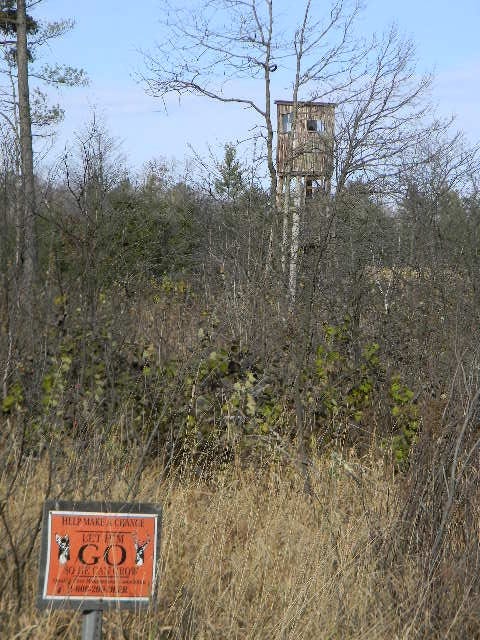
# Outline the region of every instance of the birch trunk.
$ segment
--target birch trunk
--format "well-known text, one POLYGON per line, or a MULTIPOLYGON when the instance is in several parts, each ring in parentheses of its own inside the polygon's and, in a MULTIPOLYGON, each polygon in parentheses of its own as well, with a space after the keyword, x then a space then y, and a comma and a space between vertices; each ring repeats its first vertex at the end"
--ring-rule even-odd
POLYGON ((289 298, 290 308, 292 309, 295 303, 297 282, 299 244, 301 220, 302 198, 302 185, 301 178, 296 178, 296 187, 295 202, 292 214, 291 243, 290 244, 290 262, 289 285, 289 298))
POLYGON ((281 259, 282 273, 285 274, 287 270, 288 257, 289 251, 288 243, 290 215, 290 190, 291 180, 290 176, 284 177, 283 209, 282 239, 281 254, 281 259))

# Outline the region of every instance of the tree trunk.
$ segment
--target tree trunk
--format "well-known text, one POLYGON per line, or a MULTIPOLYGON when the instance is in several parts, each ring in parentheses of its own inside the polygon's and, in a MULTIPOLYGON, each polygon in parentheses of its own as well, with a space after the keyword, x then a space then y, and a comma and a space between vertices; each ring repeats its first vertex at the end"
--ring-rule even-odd
POLYGON ((37 259, 35 193, 33 163, 31 119, 29 96, 27 35, 26 7, 25 0, 18 0, 17 7, 17 51, 18 91, 20 138, 21 165, 23 198, 23 219, 19 221, 23 231, 23 250, 22 283, 24 301, 26 306, 31 309, 33 292, 33 285, 36 273, 37 259))
POLYGON ((283 177, 284 190, 281 195, 283 198, 283 214, 282 237, 281 256, 282 274, 286 274, 289 255, 289 245, 288 247, 289 237, 290 211, 290 200, 291 178, 289 173, 284 179, 283 177))
POLYGON ((301 227, 301 212, 304 205, 302 179, 299 177, 296 178, 296 187, 295 202, 292 214, 292 225, 291 232, 290 255, 289 287, 289 296, 290 312, 294 309, 297 287, 298 265, 299 247, 301 227))

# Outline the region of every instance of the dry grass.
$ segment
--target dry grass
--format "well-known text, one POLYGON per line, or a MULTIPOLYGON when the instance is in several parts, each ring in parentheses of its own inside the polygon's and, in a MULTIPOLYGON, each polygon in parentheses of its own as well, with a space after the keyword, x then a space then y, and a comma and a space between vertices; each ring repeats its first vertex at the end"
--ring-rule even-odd
MULTIPOLYGON (((205 479, 186 474, 162 480, 161 469, 152 465, 144 472, 137 500, 162 503, 164 510, 160 589, 156 610, 135 615, 122 612, 104 613, 104 633, 107 638, 287 639, 350 638, 396 638, 419 637, 406 621, 418 603, 416 588, 420 579, 414 561, 401 567, 386 566, 382 559, 383 543, 395 517, 397 500, 394 480, 381 464, 353 468, 359 484, 339 460, 318 461, 313 481, 315 492, 313 501, 302 492, 303 481, 293 468, 274 463, 261 469, 240 469, 234 465, 205 479)), ((79 638, 80 615, 62 612, 42 614, 35 609, 38 541, 23 574, 21 607, 17 612, 18 594, 12 568, 5 555, 9 551, 3 530, 2 574, 6 586, 1 597, 1 638, 79 638)), ((23 467, 5 511, 7 524, 19 554, 26 551, 22 542, 38 516, 47 482, 47 457, 23 467)), ((125 499, 130 471, 126 465, 104 461, 102 473, 94 477, 78 472, 77 487, 69 490, 68 498, 125 499)), ((61 493, 61 476, 71 478, 78 464, 57 467, 53 495, 61 493)))

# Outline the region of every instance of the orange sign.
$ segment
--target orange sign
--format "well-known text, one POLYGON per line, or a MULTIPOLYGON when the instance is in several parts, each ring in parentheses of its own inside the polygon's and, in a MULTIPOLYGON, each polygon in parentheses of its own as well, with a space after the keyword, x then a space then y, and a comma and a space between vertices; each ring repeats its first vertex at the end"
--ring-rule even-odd
POLYGON ((156 576, 159 513, 137 513, 89 511, 50 510, 44 514, 49 521, 44 523, 44 547, 45 565, 43 573, 43 591, 40 598, 48 602, 72 600, 114 602, 147 603, 153 594, 156 576))

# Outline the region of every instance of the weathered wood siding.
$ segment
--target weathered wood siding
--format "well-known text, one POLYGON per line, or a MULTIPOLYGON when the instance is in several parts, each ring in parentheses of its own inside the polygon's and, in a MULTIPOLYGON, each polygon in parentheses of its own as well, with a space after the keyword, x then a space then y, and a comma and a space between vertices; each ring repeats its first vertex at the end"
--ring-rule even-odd
POLYGON ((294 104, 289 101, 277 101, 277 169, 279 176, 308 176, 314 178, 320 178, 329 179, 333 173, 333 146, 335 105, 330 103, 297 102, 297 114, 291 131, 285 133, 283 125, 283 116, 294 112, 294 104), (308 131, 307 124, 309 120, 322 122, 323 131, 308 131))

